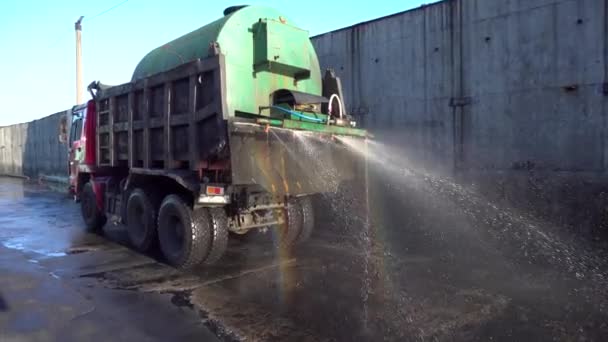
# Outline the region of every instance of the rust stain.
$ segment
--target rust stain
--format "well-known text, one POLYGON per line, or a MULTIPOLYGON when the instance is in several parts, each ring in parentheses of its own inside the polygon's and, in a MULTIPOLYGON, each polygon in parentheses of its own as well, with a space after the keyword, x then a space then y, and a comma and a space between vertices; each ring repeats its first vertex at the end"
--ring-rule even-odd
POLYGON ((287 176, 285 164, 285 150, 283 149, 281 149, 281 168, 283 183, 286 195, 287 194, 289 194, 289 186, 287 180, 287 176))

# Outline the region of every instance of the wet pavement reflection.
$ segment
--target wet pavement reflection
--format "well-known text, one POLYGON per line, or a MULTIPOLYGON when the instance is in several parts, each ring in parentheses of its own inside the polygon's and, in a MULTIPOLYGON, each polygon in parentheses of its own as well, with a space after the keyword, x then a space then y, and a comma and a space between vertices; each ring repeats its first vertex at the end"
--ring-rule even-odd
POLYGON ((218 264, 184 273, 164 265, 158 255, 140 255, 128 248, 123 226, 105 226, 106 238, 84 232, 78 205, 65 195, 16 179, 0 178, 0 244, 18 250, 63 278, 94 282, 107 288, 149 293, 171 293, 175 307, 196 311, 202 322, 223 340, 419 341, 452 340, 462 341, 515 340, 553 341, 558 340, 602 341, 608 338, 608 319, 605 289, 597 279, 581 277, 539 256, 527 258, 517 240, 488 234, 483 222, 476 222, 452 205, 435 203, 423 189, 408 189, 408 197, 379 184, 371 202, 368 228, 359 194, 341 193, 316 199, 317 229, 310 242, 294 251, 275 250, 271 234, 254 234, 244 239, 232 239, 227 253, 218 264))

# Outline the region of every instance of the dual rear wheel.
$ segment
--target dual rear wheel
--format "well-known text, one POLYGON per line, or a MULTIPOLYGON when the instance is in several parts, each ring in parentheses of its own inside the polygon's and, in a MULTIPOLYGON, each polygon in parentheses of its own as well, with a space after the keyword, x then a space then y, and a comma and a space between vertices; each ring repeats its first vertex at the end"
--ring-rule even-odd
POLYGON ((135 248, 141 251, 148 251, 158 244, 168 263, 175 267, 183 269, 191 268, 203 263, 210 264, 219 260, 226 250, 228 241, 228 220, 223 208, 198 208, 192 209, 180 196, 173 194, 167 196, 160 202, 160 196, 155 196, 154 192, 145 192, 141 189, 135 189, 131 193, 127 202, 127 229, 131 242, 135 248))
MULTIPOLYGON (((187 269, 203 263, 212 264, 221 258, 228 246, 229 224, 224 208, 191 208, 180 196, 173 194, 166 196, 163 200, 160 194, 151 189, 136 188, 128 196, 125 216, 127 223, 127 230, 131 243, 135 249, 145 252, 159 246, 168 263, 178 268, 187 269)), ((289 199, 284 212, 286 222, 277 228, 278 242, 282 247, 289 247, 307 240, 312 233, 314 222, 312 203, 309 196, 289 199)), ((88 182, 83 187, 81 195, 81 210, 87 229, 94 232, 100 232, 106 221, 105 215, 100 211, 92 184, 88 182)))
POLYGON ((309 196, 305 197, 292 198, 288 200, 285 210, 285 223, 277 228, 278 237, 278 241, 281 247, 292 247, 297 244, 302 243, 308 240, 312 233, 314 225, 314 219, 312 203, 309 196))
MULTIPOLYGON (((191 208, 180 195, 173 194, 166 196, 161 203, 160 196, 153 191, 145 191, 141 189, 135 189, 130 194, 127 203, 126 213, 128 234, 132 244, 137 250, 145 252, 159 246, 168 263, 177 268, 186 269, 202 264, 213 264, 221 258, 227 248, 229 232, 229 224, 224 208, 191 208)), ((291 248, 296 244, 306 241, 312 233, 314 222, 312 203, 309 197, 291 198, 287 203, 285 210, 285 223, 277 228, 278 237, 277 241, 281 247, 291 248)))
POLYGON ((223 208, 203 208, 191 209, 178 195, 169 195, 163 201, 159 209, 158 222, 158 231, 161 250, 170 264, 179 268, 190 268, 202 263, 211 264, 219 260, 226 250, 228 242, 228 220, 223 208))

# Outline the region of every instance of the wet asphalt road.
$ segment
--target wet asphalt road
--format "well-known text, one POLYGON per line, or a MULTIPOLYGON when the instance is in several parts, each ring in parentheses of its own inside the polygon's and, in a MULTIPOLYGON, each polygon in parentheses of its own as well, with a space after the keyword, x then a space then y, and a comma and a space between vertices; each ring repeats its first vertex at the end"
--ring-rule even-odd
POLYGON ((431 191, 421 184, 410 184, 402 189, 383 189, 380 183, 370 195, 369 217, 357 194, 345 194, 317 201, 317 230, 311 241, 293 252, 274 249, 270 233, 232 240, 227 253, 218 265, 181 273, 161 263, 157 255, 140 256, 128 248, 122 226, 106 226, 106 239, 83 232, 78 205, 61 194, 16 179, 0 178, 0 293, 0 336, 25 337, 34 340, 100 339, 133 340, 212 340, 214 335, 223 340, 296 341, 490 341, 608 341, 608 321, 604 253, 600 247, 534 239, 529 225, 489 210, 483 204, 446 191, 431 191), (35 288, 22 287, 23 282, 43 284, 35 288), (581 251, 578 256, 568 252, 571 247, 581 251), (38 311, 27 307, 39 302, 38 311))

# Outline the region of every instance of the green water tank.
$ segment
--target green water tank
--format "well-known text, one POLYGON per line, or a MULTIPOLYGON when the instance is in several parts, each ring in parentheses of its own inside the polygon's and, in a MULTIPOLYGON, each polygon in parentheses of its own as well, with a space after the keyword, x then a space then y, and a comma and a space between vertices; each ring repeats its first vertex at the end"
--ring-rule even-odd
POLYGON ((234 116, 236 112, 258 114, 260 107, 271 105, 271 94, 280 89, 287 89, 317 95, 322 95, 322 82, 317 55, 306 31, 298 27, 285 16, 274 9, 262 6, 245 6, 226 9, 224 17, 153 50, 144 57, 137 66, 132 77, 133 81, 170 69, 192 60, 209 57, 209 44, 218 43, 220 52, 225 58, 227 117, 234 116))

